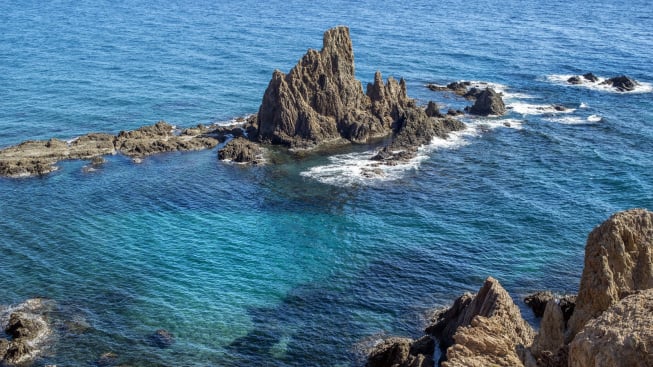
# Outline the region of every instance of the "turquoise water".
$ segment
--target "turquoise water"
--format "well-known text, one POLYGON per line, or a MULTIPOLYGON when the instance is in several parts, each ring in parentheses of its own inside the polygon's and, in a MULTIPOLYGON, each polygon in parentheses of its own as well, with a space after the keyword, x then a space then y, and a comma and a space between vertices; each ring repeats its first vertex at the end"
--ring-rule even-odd
POLYGON ((414 165, 388 171, 385 179, 364 179, 358 170, 372 146, 351 147, 331 158, 318 154, 251 169, 219 162, 215 151, 158 155, 136 165, 123 156, 110 157, 104 167, 93 173, 82 172, 83 162, 65 162, 60 170, 44 178, 0 179, 0 304, 15 304, 35 295, 54 299, 58 306, 53 318, 57 330, 54 346, 37 365, 93 365, 102 353, 115 351, 119 363, 136 365, 231 366, 243 365, 298 366, 359 366, 358 346, 385 334, 419 335, 426 309, 446 304, 463 291, 476 290, 488 274, 497 277, 515 297, 543 288, 571 292, 577 290, 587 232, 614 212, 633 207, 653 208, 653 105, 650 88, 653 78, 653 10, 645 0, 619 4, 611 2, 439 2, 292 2, 155 2, 130 0, 115 2, 0 2, 0 147, 27 139, 70 138, 91 131, 119 132, 163 119, 180 126, 223 121, 256 112, 273 69, 289 70, 308 48, 320 48, 323 30, 338 24, 350 25, 358 77, 366 84, 376 71, 407 79, 408 93, 422 104, 432 98, 449 107, 460 108, 468 102, 427 90, 423 85, 465 79, 498 83, 512 111, 502 119, 467 119, 469 130, 446 141, 436 141, 414 165), (636 93, 620 94, 598 88, 572 87, 560 82, 563 76, 589 71, 605 78, 624 73, 644 83, 636 93), (176 342, 167 350, 151 346, 147 337, 160 327, 174 333, 176 342), (554 103, 573 109, 566 113, 537 110, 554 103), (64 325, 69 320, 88 327, 80 334, 64 325))

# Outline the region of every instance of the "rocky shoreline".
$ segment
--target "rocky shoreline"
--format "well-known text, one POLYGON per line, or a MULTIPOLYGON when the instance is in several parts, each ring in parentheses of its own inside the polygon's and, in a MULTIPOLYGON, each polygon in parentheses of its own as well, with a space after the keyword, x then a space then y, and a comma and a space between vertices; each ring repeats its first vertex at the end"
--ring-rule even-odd
POLYGON ((424 336, 416 340, 405 338, 391 338, 376 345, 369 354, 367 367, 428 367, 437 364, 433 359, 437 341, 442 352, 442 359, 438 362, 442 367, 499 366, 553 367, 653 366, 653 228, 653 212, 642 209, 633 209, 615 214, 591 232, 588 237, 585 252, 585 258, 578 296, 555 297, 551 292, 538 292, 525 300, 541 320, 537 334, 524 319, 514 301, 496 279, 489 277, 475 295, 467 293, 456 299, 450 308, 437 312, 431 325, 426 328, 424 336))

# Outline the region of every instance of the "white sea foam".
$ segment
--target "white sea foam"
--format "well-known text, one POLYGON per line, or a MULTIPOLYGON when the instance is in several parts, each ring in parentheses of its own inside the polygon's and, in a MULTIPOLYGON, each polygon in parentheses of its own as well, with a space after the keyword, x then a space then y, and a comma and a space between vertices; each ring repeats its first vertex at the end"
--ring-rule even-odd
POLYGON ((580 102, 582 103, 579 106, 579 108, 584 109, 589 108, 589 105, 584 102, 580 102))
POLYGON ((602 121, 602 117, 598 115, 591 115, 587 117, 573 116, 555 117, 544 119, 551 122, 553 122, 568 125, 578 125, 593 124, 598 123, 602 121))
POLYGON ((606 84, 600 84, 608 79, 606 78, 597 76, 598 81, 594 82, 587 80, 580 76, 582 83, 580 84, 571 84, 566 81, 576 75, 566 74, 555 74, 546 76, 546 79, 557 84, 562 84, 574 87, 582 87, 590 89, 608 92, 633 94, 640 93, 648 93, 653 92, 653 85, 650 83, 638 81, 633 91, 628 91, 622 92, 611 86, 606 84))
POLYGON ((566 108, 562 110, 556 109, 556 105, 536 104, 532 104, 521 102, 513 102, 508 104, 508 108, 512 110, 513 112, 524 115, 531 115, 554 114, 562 114, 571 113, 575 111, 575 109, 570 109, 566 108))
POLYGON ((470 138, 477 137, 488 131, 500 128, 522 129, 522 124, 521 120, 511 119, 489 118, 475 118, 466 123, 466 129, 450 133, 446 139, 436 137, 427 145, 420 147, 417 154, 413 159, 394 165, 389 165, 371 159, 376 155, 376 151, 342 154, 329 157, 329 164, 317 166, 300 173, 304 177, 311 178, 326 184, 346 186, 365 185, 376 182, 400 179, 407 171, 419 169, 421 163, 429 158, 430 154, 435 151, 444 149, 449 150, 458 149, 470 144, 470 138))

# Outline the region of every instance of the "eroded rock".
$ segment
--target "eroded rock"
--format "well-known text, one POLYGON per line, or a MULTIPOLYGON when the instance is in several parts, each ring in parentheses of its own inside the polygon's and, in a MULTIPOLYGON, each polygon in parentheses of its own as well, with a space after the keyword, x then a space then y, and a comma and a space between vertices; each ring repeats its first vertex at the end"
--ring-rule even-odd
POLYGON ((10 366, 26 364, 38 357, 48 342, 48 338, 52 332, 47 319, 47 314, 50 310, 51 306, 47 300, 39 298, 35 298, 13 307, 8 308, 3 314, 0 314, 0 323, 6 325, 4 331, 11 339, 0 339, 0 365, 6 365, 10 366))
POLYGON ((536 317, 543 317, 545 309, 549 300, 553 299, 554 297, 553 293, 549 291, 541 291, 529 295, 524 298, 525 304, 531 308, 533 312, 536 317))
POLYGON ((653 213, 642 209, 633 209, 615 214, 591 232, 588 237, 585 252, 584 268, 581 278, 579 292, 574 310, 570 320, 567 341, 571 340, 584 326, 590 319, 595 318, 621 299, 639 290, 653 288, 653 213))
POLYGON ((609 85, 613 87, 620 92, 633 91, 639 83, 635 80, 631 78, 624 75, 613 77, 600 83, 600 84, 609 85))
POLYGON ((648 289, 629 296, 622 299, 604 312, 598 317, 589 321, 581 332, 576 335, 569 348, 569 367, 602 367, 615 366, 646 367, 653 366, 653 289, 648 289))
POLYGON ((534 331, 523 319, 519 310, 503 287, 493 277, 488 277, 478 293, 470 299, 470 295, 465 295, 457 300, 452 308, 441 315, 435 325, 426 330, 431 332, 440 340, 441 348, 446 348, 446 360, 441 366, 486 366, 490 365, 507 366, 516 366, 523 365, 517 353, 517 346, 522 345, 529 345, 533 342, 534 331), (450 339, 454 339, 452 345, 447 345, 450 339))

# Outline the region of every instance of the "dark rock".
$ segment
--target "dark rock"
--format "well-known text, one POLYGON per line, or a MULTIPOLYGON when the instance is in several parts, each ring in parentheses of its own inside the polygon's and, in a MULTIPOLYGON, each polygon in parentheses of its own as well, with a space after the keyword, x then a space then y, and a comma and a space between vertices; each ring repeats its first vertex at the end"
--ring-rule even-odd
POLYGON ((433 339, 427 335, 415 341, 405 338, 392 338, 385 340, 375 347, 368 356, 367 367, 430 367, 434 366, 433 356, 435 347, 435 343, 433 339))
POLYGON ((633 91, 638 84, 638 82, 624 75, 614 77, 606 80, 601 83, 603 85, 609 85, 621 92, 633 91))
POLYGON ((348 27, 336 27, 325 32, 322 51, 310 50, 287 75, 276 69, 265 93, 258 114, 258 141, 293 147, 310 147, 333 140, 344 139, 356 142, 364 142, 371 138, 386 135, 391 132, 392 123, 397 119, 400 111, 414 104, 406 95, 406 86, 403 80, 399 82, 390 77, 385 85, 380 73, 376 73, 374 82, 367 85, 367 94, 363 92, 360 82, 355 79, 353 49, 348 27))
POLYGON ((504 103, 501 97, 501 94, 496 92, 490 88, 486 88, 483 92, 479 94, 474 105, 469 109, 470 113, 477 115, 485 116, 492 115, 502 115, 506 113, 506 108, 504 103))
POLYGON ((565 324, 568 322, 572 315, 574 311, 576 302, 576 295, 566 295, 559 299, 559 304, 562 310, 564 318, 565 324))
POLYGON ((588 72, 590 73, 583 74, 583 78, 588 81, 592 82, 596 82, 599 80, 598 77, 593 74, 594 73, 588 72))
POLYGON ((542 317, 544 313, 547 304, 549 300, 553 299, 554 297, 553 293, 549 291, 541 291, 529 295, 524 298, 525 304, 531 308, 536 317, 542 317))
POLYGON ((464 322, 459 322, 456 320, 462 320, 464 313, 475 296, 470 293, 466 293, 456 299, 451 307, 436 313, 434 323, 429 326, 425 329, 426 333, 433 336, 440 341, 440 346, 442 350, 446 350, 446 348, 454 343, 453 337, 458 327, 464 322))
POLYGON ((99 357, 95 363, 96 366, 101 367, 107 367, 115 365, 117 363, 118 355, 115 353, 111 352, 108 352, 104 353, 99 357))
POLYGON ((464 115, 464 112, 460 110, 448 109, 447 111, 447 115, 450 116, 457 116, 464 115))
POLYGON ((435 84, 427 84, 426 87, 431 90, 434 91, 447 91, 449 90, 447 86, 442 86, 435 84))
POLYGON ((151 345, 156 347, 163 348, 169 348, 175 343, 175 339, 172 333, 164 329, 158 329, 151 335, 150 335, 148 339, 151 345))
POLYGON ((427 116, 432 117, 442 117, 442 113, 441 115, 438 105, 434 102, 430 100, 425 110, 427 116))
POLYGON ((567 83, 576 85, 581 84, 583 83, 582 79, 578 76, 573 76, 568 79, 567 78, 567 83))
POLYGON ((263 151, 259 144, 255 143, 244 138, 235 138, 227 143, 225 146, 218 151, 218 158, 221 160, 229 160, 240 163, 253 163, 255 164, 263 162, 262 155, 263 151))
POLYGON ((483 90, 483 89, 475 87, 473 87, 471 88, 463 94, 463 97, 470 100, 476 100, 482 94, 483 90))

